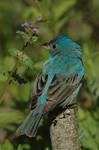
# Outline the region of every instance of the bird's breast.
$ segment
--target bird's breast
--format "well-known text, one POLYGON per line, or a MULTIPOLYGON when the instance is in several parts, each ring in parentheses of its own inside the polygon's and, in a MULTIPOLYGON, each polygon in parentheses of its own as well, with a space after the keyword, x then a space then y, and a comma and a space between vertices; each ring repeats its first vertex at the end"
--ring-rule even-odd
POLYGON ((56 57, 54 58, 50 58, 45 64, 43 68, 43 72, 46 74, 57 74, 65 70, 65 69, 70 67, 70 64, 68 60, 65 59, 67 58, 61 57, 56 57))
POLYGON ((84 72, 82 64, 80 60, 78 61, 77 59, 69 58, 71 57, 62 56, 64 57, 60 57, 50 58, 45 64, 43 70, 44 74, 48 74, 55 75, 55 74, 59 75, 63 77, 69 76, 70 74, 75 73, 73 74, 77 73, 81 76, 82 76, 84 72))

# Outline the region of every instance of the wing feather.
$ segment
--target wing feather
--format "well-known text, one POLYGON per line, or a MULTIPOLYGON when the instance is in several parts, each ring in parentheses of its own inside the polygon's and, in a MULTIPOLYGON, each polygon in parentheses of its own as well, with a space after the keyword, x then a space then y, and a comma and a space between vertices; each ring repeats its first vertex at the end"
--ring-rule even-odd
MULTIPOLYGON (((49 87, 46 97, 47 101, 45 107, 45 111, 49 111, 50 110, 57 105, 61 103, 69 97, 78 86, 80 83, 81 78, 79 78, 77 73, 75 73, 64 79, 60 79, 59 76, 55 75, 49 87)), ((40 73, 36 79, 36 80, 34 84, 33 91, 31 97, 32 102, 31 105, 31 109, 34 109, 36 107, 38 96, 40 96, 42 93, 42 91, 47 81, 48 75, 46 75, 42 73, 40 73)))

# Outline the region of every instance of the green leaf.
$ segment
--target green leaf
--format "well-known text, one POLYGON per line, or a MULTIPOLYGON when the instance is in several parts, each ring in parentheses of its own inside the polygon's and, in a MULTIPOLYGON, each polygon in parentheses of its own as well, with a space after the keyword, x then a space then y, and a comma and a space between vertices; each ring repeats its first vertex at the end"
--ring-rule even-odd
POLYGON ((65 13, 75 4, 76 0, 66 0, 62 1, 58 1, 60 2, 57 4, 56 5, 54 8, 54 14, 55 20, 57 20, 65 13))
POLYGON ((23 145, 19 144, 17 150, 23 150, 22 146, 23 145))
POLYGON ((30 150, 30 145, 29 144, 25 144, 21 146, 23 146, 23 149, 30 150))
POLYGON ((3 82, 7 80, 8 78, 8 74, 3 72, 4 73, 0 72, 0 81, 4 81, 3 82))
POLYGON ((2 146, 3 149, 6 150, 14 150, 14 146, 11 144, 9 140, 6 140, 4 144, 2 146))
POLYGON ((34 64, 33 68, 40 69, 41 69, 44 63, 43 61, 39 62, 38 62, 34 64))
POLYGON ((29 100, 30 93, 31 85, 30 84, 26 84, 20 88, 20 94, 19 92, 20 100, 21 98, 24 102, 29 100))
POLYGON ((7 127, 8 123, 9 124, 15 123, 18 124, 22 121, 24 117, 23 113, 20 112, 20 111, 13 109, 9 109, 11 108, 7 109, 9 108, 0 108, 0 127, 7 127))
POLYGON ((91 150, 98 150, 99 140, 97 140, 98 127, 99 125, 98 126, 98 121, 96 120, 92 117, 92 113, 88 112, 90 111, 84 110, 81 108, 79 108, 78 115, 79 113, 78 117, 79 121, 79 125, 81 132, 82 130, 82 135, 81 142, 84 148, 87 148, 91 150), (84 117, 81 117, 82 116, 84 117))
POLYGON ((33 61, 29 58, 31 57, 27 56, 24 52, 17 50, 13 50, 15 49, 11 50, 13 49, 9 50, 9 54, 17 59, 17 60, 20 64, 24 66, 32 69, 33 67, 33 61))
POLYGON ((28 38, 28 36, 25 32, 21 31, 17 31, 16 33, 20 35, 23 39, 27 40, 28 38))

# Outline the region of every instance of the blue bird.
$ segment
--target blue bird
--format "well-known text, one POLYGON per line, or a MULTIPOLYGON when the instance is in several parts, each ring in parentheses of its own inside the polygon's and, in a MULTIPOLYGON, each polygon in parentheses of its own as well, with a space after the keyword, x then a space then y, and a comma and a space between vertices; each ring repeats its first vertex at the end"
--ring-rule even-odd
POLYGON ((67 106, 76 103, 75 98, 77 95, 82 84, 82 80, 84 75, 84 70, 81 50, 79 45, 64 35, 59 35, 47 43, 43 44, 44 47, 48 48, 49 52, 49 57, 47 61, 45 62, 43 67, 41 71, 37 77, 33 85, 33 91, 31 95, 31 99, 32 101, 31 106, 31 110, 29 114, 25 120, 22 124, 17 130, 17 135, 22 135, 24 134, 30 137, 31 137, 35 136, 38 128, 39 123, 43 115, 44 114, 52 110, 57 107, 61 107, 65 108, 67 106))

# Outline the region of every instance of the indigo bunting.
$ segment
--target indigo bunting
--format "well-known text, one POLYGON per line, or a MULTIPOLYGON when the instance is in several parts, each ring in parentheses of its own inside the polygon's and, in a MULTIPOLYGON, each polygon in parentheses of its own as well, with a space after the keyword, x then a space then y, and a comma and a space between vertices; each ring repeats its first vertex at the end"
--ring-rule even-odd
POLYGON ((17 135, 22 135, 24 134, 30 137, 34 137, 36 133, 38 128, 39 123, 43 115, 57 107, 65 108, 66 106, 71 105, 75 103, 75 98, 77 95, 82 84, 82 80, 84 75, 84 69, 83 65, 81 49, 79 45, 64 35, 60 35, 55 37, 55 38, 44 44, 42 45, 45 47, 49 50, 49 57, 47 61, 45 62, 43 67, 41 71, 37 77, 33 85, 33 91, 31 95, 31 102, 32 100, 31 106, 31 110, 29 114, 25 120, 22 124, 17 130, 17 135))

